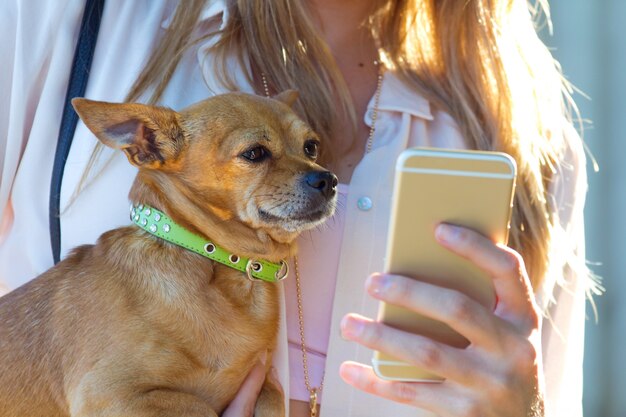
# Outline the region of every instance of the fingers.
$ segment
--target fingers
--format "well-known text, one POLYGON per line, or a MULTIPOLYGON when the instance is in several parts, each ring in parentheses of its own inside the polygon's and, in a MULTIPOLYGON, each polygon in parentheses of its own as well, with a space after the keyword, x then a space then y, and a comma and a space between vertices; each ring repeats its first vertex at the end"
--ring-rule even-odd
POLYGON ((528 380, 520 378, 507 384, 476 386, 469 388, 451 385, 446 382, 440 384, 393 381, 380 380, 370 367, 353 362, 344 362, 340 367, 340 375, 345 382, 360 390, 397 402, 421 408, 432 412, 441 417, 476 416, 543 416, 543 403, 538 391, 536 377, 532 377, 528 380))
POLYGON ((371 349, 385 352, 399 359, 411 364, 428 370, 445 378, 454 380, 463 384, 468 384, 477 377, 468 371, 468 360, 462 358, 462 350, 457 349, 434 341, 428 338, 398 330, 355 314, 349 314, 343 318, 341 325, 342 337, 357 342, 371 349))
POLYGON ((494 312, 462 293, 400 276, 375 274, 368 279, 366 287, 369 293, 380 300, 403 307, 447 324, 472 342, 468 349, 458 349, 435 341, 429 338, 404 332, 354 314, 345 316, 341 326, 343 336, 367 347, 381 351, 446 378, 444 382, 435 384, 381 380, 370 367, 348 362, 341 365, 340 374, 346 382, 361 390, 398 402, 409 404, 432 411, 443 417, 463 415, 527 415, 527 404, 537 396, 528 386, 536 386, 540 372, 540 346, 537 342, 540 332, 540 315, 522 258, 515 251, 495 244, 480 234, 465 228, 444 224, 437 227, 436 238, 443 246, 477 266, 492 278, 498 302, 494 312))
POLYGON ((494 315, 477 302, 467 296, 456 291, 439 287, 402 276, 374 274, 366 280, 366 289, 374 298, 406 308, 436 320, 442 321, 469 340, 472 344, 485 345, 491 340, 498 324, 494 319, 494 315))
POLYGON ((497 309, 501 312, 503 317, 516 324, 535 327, 539 319, 538 309, 534 301, 533 291, 525 269, 523 260, 518 253, 507 247, 495 244, 487 238, 472 230, 465 228, 448 224, 440 224, 436 230, 436 237, 439 243, 448 249, 474 263, 493 278, 494 287, 498 301, 497 309))
POLYGON ((442 416, 446 416, 450 413, 442 406, 442 402, 449 405, 453 396, 448 387, 443 384, 421 383, 411 383, 395 381, 388 381, 379 379, 371 368, 354 362, 344 362, 340 368, 340 375, 345 382, 363 391, 394 401, 426 409, 442 416))
POLYGON ((270 369, 270 371, 267 375, 267 380, 273 384, 281 393, 283 393, 282 384, 281 386, 280 380, 277 369, 276 368, 272 366, 270 369))
POLYGON ((222 412, 222 417, 252 417, 254 412, 256 402, 266 377, 266 369, 265 362, 267 355, 267 351, 264 356, 256 363, 244 381, 236 396, 227 408, 222 412))

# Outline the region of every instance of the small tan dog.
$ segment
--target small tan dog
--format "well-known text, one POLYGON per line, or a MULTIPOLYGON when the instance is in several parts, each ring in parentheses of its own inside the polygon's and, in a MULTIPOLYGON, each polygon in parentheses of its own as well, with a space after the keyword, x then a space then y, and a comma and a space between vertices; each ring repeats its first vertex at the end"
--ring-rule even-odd
MULTIPOLYGON (((0 417, 114 416, 143 417, 163 416, 216 417, 227 407, 261 354, 274 349, 278 323, 278 284, 247 278, 247 274, 168 242, 135 225, 105 232, 95 244, 79 247, 57 266, 0 299, 0 417)), ((136 104, 114 104, 75 99, 73 103, 82 120, 104 144, 124 151, 130 162, 140 168, 130 193, 131 202, 157 208, 181 226, 233 253, 235 262, 244 257, 279 262, 292 254, 292 242, 300 232, 321 223, 334 212, 337 178, 316 164, 318 137, 290 108, 298 94, 288 90, 274 100, 236 93, 213 97, 181 111, 136 104)), ((255 408, 255 417, 284 416, 283 391, 267 378, 255 408)))

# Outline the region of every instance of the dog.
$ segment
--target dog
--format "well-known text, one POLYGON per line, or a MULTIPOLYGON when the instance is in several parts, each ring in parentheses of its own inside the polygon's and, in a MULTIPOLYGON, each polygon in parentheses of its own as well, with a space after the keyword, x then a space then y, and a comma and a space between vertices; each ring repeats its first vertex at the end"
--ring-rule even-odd
MULTIPOLYGON (((116 104, 74 98, 73 107, 87 126, 104 145, 122 150, 138 172, 130 191, 133 225, 105 232, 94 245, 78 246, 62 262, 25 285, 0 298, 0 417, 166 416, 216 417, 227 407, 261 354, 274 351, 279 319, 278 284, 255 279, 254 274, 264 266, 278 268, 274 274, 278 280, 286 274, 284 259, 294 254, 297 234, 320 224, 334 212, 337 177, 316 163, 320 138, 291 109, 298 92, 285 91, 272 99, 236 93, 215 96, 180 111, 134 103, 116 104), (207 254, 219 247, 232 255, 221 263, 150 233, 145 213, 156 212, 151 219, 165 217, 205 242, 207 254), (249 257, 244 272, 228 265, 249 257)), ((256 417, 285 416, 282 390, 267 377, 254 409, 256 417)))

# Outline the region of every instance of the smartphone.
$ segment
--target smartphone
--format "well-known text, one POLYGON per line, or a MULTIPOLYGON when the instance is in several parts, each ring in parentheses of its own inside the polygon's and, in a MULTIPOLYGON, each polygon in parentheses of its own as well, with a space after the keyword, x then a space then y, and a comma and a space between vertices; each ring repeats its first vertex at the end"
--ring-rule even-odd
MULTIPOLYGON (((507 154, 496 152, 447 150, 424 148, 412 148, 404 151, 397 160, 389 231, 384 266, 384 272, 403 275, 439 286, 463 292, 488 308, 495 308, 495 295, 491 278, 467 260, 447 250, 435 240, 435 227, 443 222, 467 227, 477 231, 497 243, 506 244, 512 208, 516 174, 516 162, 507 154)), ((469 344, 468 340, 445 324, 398 306, 381 302, 378 319, 391 327, 422 335, 458 348, 464 348, 469 344)), ((443 381, 441 377, 402 361, 384 353, 375 351, 372 362, 376 375, 384 379, 406 381, 443 381)))

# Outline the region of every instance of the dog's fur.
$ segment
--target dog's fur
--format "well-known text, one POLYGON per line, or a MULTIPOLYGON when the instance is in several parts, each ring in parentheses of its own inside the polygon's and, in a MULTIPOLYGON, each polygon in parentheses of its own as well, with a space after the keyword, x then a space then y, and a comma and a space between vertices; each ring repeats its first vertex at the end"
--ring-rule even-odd
MULTIPOLYGON (((95 244, 78 247, 62 262, 29 283, 0 298, 0 417, 115 416, 141 417, 166 416, 217 416, 228 406, 261 353, 274 350, 278 323, 278 284, 248 280, 244 274, 155 237, 131 225, 104 233, 95 244)), ((140 168, 129 197, 136 204, 148 204, 167 213, 175 222, 239 255, 277 262, 293 254, 292 243, 298 233, 323 221, 334 210, 336 178, 316 164, 313 150, 317 135, 290 110, 297 93, 285 92, 275 100, 240 94, 217 96, 180 111, 137 104, 114 104, 78 99, 73 104, 86 125, 108 146, 124 150, 130 162, 140 168), (247 157, 258 156, 262 146, 268 157, 254 163, 247 157)), ((282 391, 267 378, 254 410, 257 417, 284 416, 282 391)))

